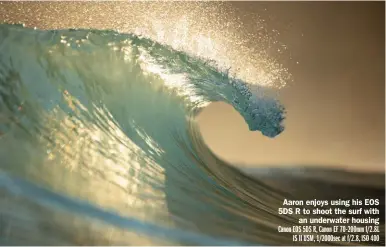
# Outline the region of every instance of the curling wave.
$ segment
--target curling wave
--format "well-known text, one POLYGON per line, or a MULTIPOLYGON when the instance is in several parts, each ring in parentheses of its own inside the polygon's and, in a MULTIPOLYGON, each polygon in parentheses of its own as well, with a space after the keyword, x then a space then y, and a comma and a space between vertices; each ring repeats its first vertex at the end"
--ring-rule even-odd
MULTIPOLYGON (((2 243, 11 244, 59 245, 100 244, 124 245, 153 244, 235 245, 262 244, 292 244, 292 234, 277 233, 277 225, 293 225, 300 216, 278 215, 277 210, 285 198, 297 198, 315 195, 309 192, 295 195, 284 186, 271 186, 260 180, 250 178, 218 158, 210 151, 202 140, 194 120, 195 116, 210 102, 222 101, 231 105, 241 114, 252 131, 261 131, 265 136, 274 137, 283 131, 284 108, 274 97, 266 95, 264 87, 253 86, 218 68, 214 62, 190 55, 144 37, 110 31, 88 30, 53 30, 47 31, 28 29, 18 25, 0 25, 0 152, 1 162, 0 191, 3 197, 0 203, 2 243)), ((344 189, 358 195, 358 189, 344 189)), ((378 196, 379 191, 370 190, 378 196)))

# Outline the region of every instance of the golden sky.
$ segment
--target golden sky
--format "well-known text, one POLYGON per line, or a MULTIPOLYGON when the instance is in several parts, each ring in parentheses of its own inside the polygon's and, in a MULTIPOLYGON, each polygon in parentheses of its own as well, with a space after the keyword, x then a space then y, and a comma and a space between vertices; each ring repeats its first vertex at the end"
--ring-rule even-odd
POLYGON ((253 12, 265 7, 268 9, 266 19, 269 26, 281 31, 280 41, 286 44, 297 64, 290 64, 289 70, 295 79, 280 93, 282 101, 287 109, 286 131, 274 139, 266 138, 257 132, 251 133, 241 117, 230 107, 224 104, 213 104, 203 112, 200 118, 201 129, 207 143, 216 153, 227 160, 249 166, 261 166, 265 164, 273 164, 292 165, 296 164, 332 166, 351 170, 384 171, 385 161, 385 52, 385 4, 380 2, 311 2, 267 3, 251 2, 238 5, 243 10, 253 12))

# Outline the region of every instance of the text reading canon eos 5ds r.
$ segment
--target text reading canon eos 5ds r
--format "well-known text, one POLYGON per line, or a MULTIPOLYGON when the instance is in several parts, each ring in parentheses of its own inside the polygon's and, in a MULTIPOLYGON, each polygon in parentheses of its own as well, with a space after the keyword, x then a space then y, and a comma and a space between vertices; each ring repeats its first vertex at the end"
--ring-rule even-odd
POLYGON ((282 207, 278 208, 278 215, 293 215, 293 220, 292 225, 278 226, 277 230, 281 233, 292 233, 293 241, 312 242, 380 242, 379 234, 380 230, 380 198, 370 198, 362 200, 357 199, 345 200, 341 199, 333 200, 290 200, 284 199, 282 207))

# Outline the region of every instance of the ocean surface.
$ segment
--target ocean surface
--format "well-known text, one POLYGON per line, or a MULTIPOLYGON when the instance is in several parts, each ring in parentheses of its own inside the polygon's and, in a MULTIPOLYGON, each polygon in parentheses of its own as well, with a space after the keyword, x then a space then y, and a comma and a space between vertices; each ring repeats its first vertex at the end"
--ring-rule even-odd
MULTIPOLYGON (((295 176, 298 174, 316 174, 314 170, 292 172, 257 169, 252 178, 214 155, 204 143, 195 120, 196 115, 211 102, 222 101, 234 107, 252 130, 273 138, 284 131, 285 108, 268 89, 243 81, 217 65, 216 61, 204 59, 138 35, 103 30, 36 30, 17 25, 2 24, 0 30, 0 244, 5 245, 287 245, 292 245, 292 233, 278 233, 277 226, 295 226, 302 215, 278 215, 278 209, 285 199, 379 198, 384 209, 384 185, 374 186, 358 183, 342 183, 341 177, 352 177, 343 172, 329 171, 320 177, 295 176), (335 174, 335 181, 324 181, 321 177, 331 177, 335 174)), ((384 243, 384 210, 381 213, 381 243, 384 243)), ((312 244, 349 244, 316 242, 312 244)))

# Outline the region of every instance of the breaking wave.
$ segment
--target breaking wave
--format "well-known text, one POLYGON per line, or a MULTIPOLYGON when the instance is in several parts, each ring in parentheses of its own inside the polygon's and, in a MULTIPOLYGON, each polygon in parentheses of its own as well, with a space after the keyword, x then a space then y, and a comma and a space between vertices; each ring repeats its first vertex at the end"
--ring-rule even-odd
MULTIPOLYGON (((0 155, 1 165, 0 184, 1 244, 54 245, 135 245, 146 244, 223 245, 292 244, 292 234, 277 233, 277 225, 297 222, 297 215, 278 215, 277 210, 285 198, 311 197, 323 182, 310 181, 307 193, 283 184, 283 180, 250 178, 217 157, 204 144, 195 122, 195 116, 211 102, 224 101, 238 111, 252 131, 260 131, 268 137, 274 137, 284 131, 285 108, 263 87, 249 84, 221 69, 215 63, 139 36, 99 30, 53 30, 45 31, 24 28, 18 25, 0 25, 0 155)), ((347 197, 363 193, 381 195, 384 189, 370 189, 336 185, 334 196, 342 189, 347 197)), ((333 185, 326 181, 325 188, 333 185)))

